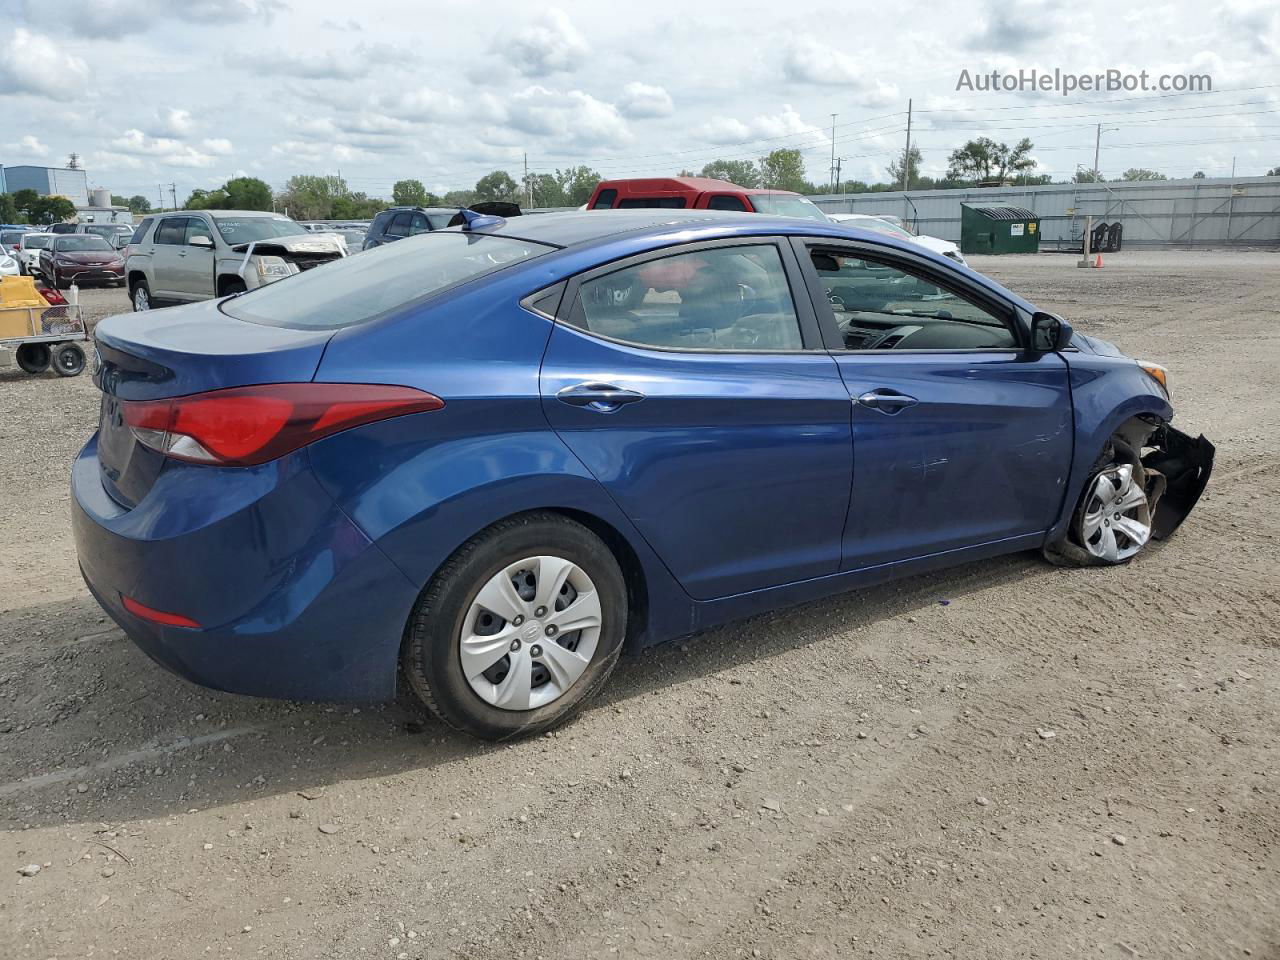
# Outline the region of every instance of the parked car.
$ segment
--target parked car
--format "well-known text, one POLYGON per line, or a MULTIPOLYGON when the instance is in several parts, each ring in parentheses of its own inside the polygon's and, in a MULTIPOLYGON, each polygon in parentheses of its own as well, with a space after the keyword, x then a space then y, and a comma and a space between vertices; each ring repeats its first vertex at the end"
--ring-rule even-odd
POLYGON ((60 222, 52 225, 47 228, 48 231, 57 234, 75 233, 79 224, 75 222, 60 222))
POLYGON ((28 233, 23 234, 15 255, 20 267, 20 272, 26 275, 30 275, 38 272, 39 254, 56 235, 51 233, 28 233))
POLYGON ((828 214, 830 219, 841 224, 882 233, 902 239, 912 241, 934 252, 947 257, 963 265, 968 265, 959 248, 955 243, 938 238, 929 236, 912 234, 901 227, 892 223, 887 217, 858 214, 828 214))
POLYGON ((125 281, 125 262, 122 254, 100 236, 79 234, 57 234, 38 254, 38 271, 54 289, 64 289, 72 284, 103 283, 123 286, 125 281))
POLYGON ((828 218, 816 204, 795 192, 768 189, 747 188, 716 179, 692 177, 668 177, 601 181, 586 204, 588 209, 634 209, 638 208, 705 209, 741 212, 745 211, 798 217, 826 222, 828 218))
POLYGON ((343 257, 340 239, 310 234, 301 225, 279 214, 259 211, 185 211, 144 218, 126 247, 128 288, 135 312, 169 304, 203 300, 251 290, 343 257))
POLYGON ((369 225, 362 249, 369 249, 384 245, 406 237, 446 228, 458 213, 458 208, 447 208, 399 206, 379 212, 369 225))
POLYGON ((744 616, 901 576, 1020 550, 1042 549, 1060 563, 1119 565, 1176 528, 1200 496, 1212 465, 1213 445, 1174 430, 1165 370, 1080 333, 1007 289, 911 242, 812 220, 704 211, 635 210, 502 218, 469 214, 466 228, 433 231, 222 302, 182 306, 163 316, 112 316, 96 327, 102 424, 73 465, 73 528, 81 568, 95 598, 146 653, 178 674, 221 690, 289 698, 373 700, 393 697, 399 670, 422 702, 453 726, 493 740, 541 731, 566 718, 602 686, 621 653, 744 616), (646 292, 638 310, 616 295, 639 284, 646 292))
POLYGON ((22 272, 19 261, 15 256, 11 256, 7 251, 0 249, 0 276, 17 276, 22 272))
POLYGON ((9 255, 17 259, 17 255, 20 249, 22 237, 38 228, 32 227, 13 227, 0 229, 0 253, 9 255))
POLYGON ((103 237, 116 249, 123 249, 135 231, 135 227, 131 224, 107 223, 81 223, 76 226, 76 233, 95 235, 103 237))

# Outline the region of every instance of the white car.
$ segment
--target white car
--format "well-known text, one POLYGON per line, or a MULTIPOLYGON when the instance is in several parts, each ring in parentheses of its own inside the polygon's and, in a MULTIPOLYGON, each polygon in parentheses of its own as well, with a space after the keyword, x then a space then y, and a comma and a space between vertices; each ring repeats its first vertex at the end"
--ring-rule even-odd
POLYGON ((14 255, 18 261, 21 272, 27 275, 31 275, 38 271, 40 250, 47 246, 56 235, 51 233, 27 233, 22 238, 18 249, 14 255))
POLYGON ((0 251, 0 276, 15 276, 21 273, 18 262, 14 257, 0 251))
POLYGON ((947 257, 967 267, 967 262, 955 243, 934 237, 914 235, 883 217, 861 214, 828 214, 829 218, 838 223, 862 229, 871 230, 914 242, 934 252, 947 257))

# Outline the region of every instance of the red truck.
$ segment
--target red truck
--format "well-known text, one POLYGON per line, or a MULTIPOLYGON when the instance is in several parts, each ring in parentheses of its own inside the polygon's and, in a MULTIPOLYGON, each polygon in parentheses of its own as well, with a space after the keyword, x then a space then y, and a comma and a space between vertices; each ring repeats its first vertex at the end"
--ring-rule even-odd
POLYGON ((797 193, 788 191, 742 187, 722 180, 693 177, 608 180, 599 183, 587 204, 587 209, 667 208, 680 209, 706 209, 764 213, 826 221, 827 217, 815 204, 797 193))

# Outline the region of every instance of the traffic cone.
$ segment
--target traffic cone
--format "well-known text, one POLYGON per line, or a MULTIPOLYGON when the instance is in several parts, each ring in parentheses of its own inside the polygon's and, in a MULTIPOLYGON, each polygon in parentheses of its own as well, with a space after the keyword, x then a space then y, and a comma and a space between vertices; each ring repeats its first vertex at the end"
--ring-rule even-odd
POLYGON ((1103 268, 1103 262, 1100 253, 1096 255, 1096 259, 1094 265, 1095 268, 1103 268))

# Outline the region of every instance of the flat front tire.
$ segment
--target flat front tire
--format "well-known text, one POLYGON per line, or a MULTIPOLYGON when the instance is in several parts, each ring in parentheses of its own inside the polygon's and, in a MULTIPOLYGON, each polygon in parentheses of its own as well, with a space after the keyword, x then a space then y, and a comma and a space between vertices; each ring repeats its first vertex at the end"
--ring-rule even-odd
POLYGON ((558 514, 537 512, 503 520, 462 546, 442 567, 421 595, 408 624, 401 662, 408 685, 421 702, 450 726, 485 740, 499 740, 539 732, 566 721, 601 688, 618 660, 626 631, 628 609, 625 582, 616 558, 603 542, 583 525, 558 514))
POLYGON ((1150 542, 1152 530, 1152 506, 1161 491, 1144 468, 1137 452, 1114 437, 1091 471, 1071 520, 1067 535, 1063 540, 1046 546, 1044 552, 1047 559, 1058 565, 1083 566, 1109 566, 1128 563, 1150 542))

